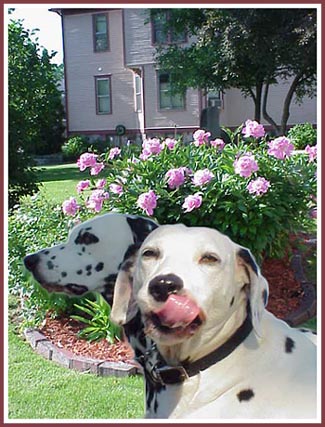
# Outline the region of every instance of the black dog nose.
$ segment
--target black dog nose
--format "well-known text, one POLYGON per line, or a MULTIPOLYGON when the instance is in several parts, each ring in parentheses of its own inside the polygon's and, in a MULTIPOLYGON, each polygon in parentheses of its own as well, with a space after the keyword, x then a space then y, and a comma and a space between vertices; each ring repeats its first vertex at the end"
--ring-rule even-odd
POLYGON ((149 292, 155 300, 160 301, 166 301, 169 295, 176 293, 183 288, 183 282, 181 278, 173 274, 168 274, 166 275, 161 275, 156 277, 150 281, 149 286, 149 292))
POLYGON ((24 264, 27 269, 32 272, 34 271, 38 263, 40 258, 38 254, 33 254, 26 256, 24 259, 24 264))

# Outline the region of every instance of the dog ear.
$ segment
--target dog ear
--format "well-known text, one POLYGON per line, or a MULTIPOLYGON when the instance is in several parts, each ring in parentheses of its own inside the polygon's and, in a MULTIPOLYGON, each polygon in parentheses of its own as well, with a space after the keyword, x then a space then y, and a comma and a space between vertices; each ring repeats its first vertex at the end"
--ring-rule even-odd
POLYGON ((245 271, 249 281, 246 288, 250 305, 253 326, 256 333, 260 338, 262 334, 261 331, 260 322, 268 300, 268 284, 266 280, 262 275, 254 257, 248 249, 240 247, 237 253, 237 260, 239 267, 245 271))
POLYGON ((114 290, 113 302, 110 317, 113 322, 119 325, 123 325, 129 322, 136 315, 138 310, 136 302, 133 293, 133 274, 135 266, 135 256, 127 259, 121 266, 115 283, 114 290))

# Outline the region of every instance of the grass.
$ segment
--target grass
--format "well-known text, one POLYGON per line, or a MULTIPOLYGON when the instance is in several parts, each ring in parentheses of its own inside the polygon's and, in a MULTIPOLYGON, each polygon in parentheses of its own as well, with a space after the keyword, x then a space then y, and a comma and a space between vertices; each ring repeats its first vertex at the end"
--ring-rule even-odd
POLYGON ((138 376, 121 378, 109 377, 100 377, 90 374, 84 374, 71 370, 66 369, 44 359, 33 351, 29 345, 13 332, 12 327, 9 328, 9 343, 10 351, 9 355, 8 414, 8 419, 123 419, 142 418, 144 411, 143 378, 138 376))
MULTIPOLYGON (((76 185, 80 180, 89 179, 89 171, 82 171, 81 173, 75 162, 70 164, 65 164, 46 166, 37 169, 38 171, 38 176, 39 180, 42 184, 40 191, 46 198, 60 204, 66 199, 77 194, 76 191, 76 185)), ((105 173, 102 172, 94 179, 105 178, 105 173)))

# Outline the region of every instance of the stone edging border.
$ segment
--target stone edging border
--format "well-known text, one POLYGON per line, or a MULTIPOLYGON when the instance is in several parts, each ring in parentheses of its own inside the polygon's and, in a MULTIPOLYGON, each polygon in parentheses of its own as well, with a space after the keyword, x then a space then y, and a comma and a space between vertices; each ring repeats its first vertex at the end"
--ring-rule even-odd
MULTIPOLYGON (((79 356, 66 349, 59 348, 55 345, 44 335, 38 329, 26 329, 24 333, 26 340, 37 353, 49 360, 51 360, 67 368, 76 370, 80 372, 91 373, 101 376, 110 376, 123 377, 142 373, 141 367, 134 362, 134 364, 121 362, 111 362, 103 360, 98 360, 83 356, 79 356)), ((295 311, 289 314, 285 320, 290 326, 297 326, 315 315, 316 311, 316 297, 315 286, 306 280, 303 270, 300 255, 294 255, 292 259, 291 263, 295 276, 296 280, 300 282, 304 293, 301 306, 295 311)))
POLYGON ((87 357, 77 355, 70 351, 56 346, 43 334, 38 330, 29 328, 24 331, 24 336, 34 350, 40 355, 47 359, 55 362, 66 368, 73 369, 85 373, 92 373, 101 376, 110 376, 123 377, 133 375, 140 373, 140 367, 135 363, 113 362, 102 360, 94 359, 87 357))

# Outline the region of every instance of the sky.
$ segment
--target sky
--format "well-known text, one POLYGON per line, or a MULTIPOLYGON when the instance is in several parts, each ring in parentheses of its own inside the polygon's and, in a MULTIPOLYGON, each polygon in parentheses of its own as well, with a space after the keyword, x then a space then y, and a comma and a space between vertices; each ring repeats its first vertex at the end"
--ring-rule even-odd
POLYGON ((36 32, 39 39, 39 44, 47 49, 49 52, 54 51, 58 52, 51 62, 59 64, 63 63, 63 50, 62 41, 61 18, 57 13, 47 10, 52 7, 51 5, 34 5, 32 6, 20 4, 15 5, 11 4, 9 6, 15 9, 10 18, 17 19, 24 19, 24 27, 31 30, 37 28, 41 31, 36 32))

